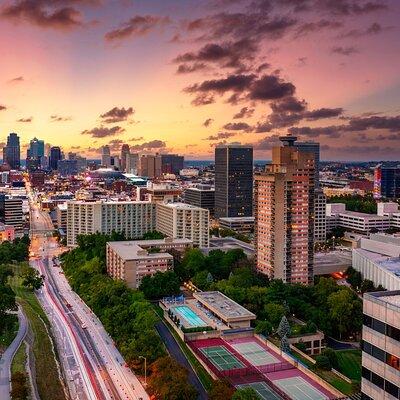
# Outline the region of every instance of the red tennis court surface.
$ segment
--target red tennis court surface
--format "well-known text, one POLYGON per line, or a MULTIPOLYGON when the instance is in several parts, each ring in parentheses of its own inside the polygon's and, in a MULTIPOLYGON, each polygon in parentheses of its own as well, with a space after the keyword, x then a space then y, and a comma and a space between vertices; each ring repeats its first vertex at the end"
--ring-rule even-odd
POLYGON ((298 397, 291 395, 291 392, 286 390, 285 383, 296 377, 304 379, 304 387, 310 386, 310 392, 313 392, 313 399, 319 400, 318 393, 320 393, 320 399, 336 399, 337 397, 319 384, 310 377, 295 367, 261 341, 254 337, 248 337, 239 339, 225 340, 220 338, 196 340, 188 343, 197 355, 209 368, 218 377, 227 379, 234 386, 257 382, 264 382, 281 398, 287 400, 298 400, 298 397), (221 348, 221 354, 226 354, 231 359, 235 359, 244 367, 226 370, 221 369, 215 359, 207 357, 207 354, 213 354, 213 351, 204 351, 209 347, 217 349, 221 348))

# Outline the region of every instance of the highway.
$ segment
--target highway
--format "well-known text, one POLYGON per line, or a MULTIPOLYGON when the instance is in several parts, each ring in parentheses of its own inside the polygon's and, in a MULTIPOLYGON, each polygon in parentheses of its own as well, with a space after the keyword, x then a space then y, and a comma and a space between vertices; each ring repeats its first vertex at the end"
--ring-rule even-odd
POLYGON ((57 241, 45 232, 53 230, 53 225, 48 213, 40 211, 30 191, 31 243, 31 265, 46 277, 44 287, 38 292, 38 297, 46 312, 52 325, 58 347, 64 374, 66 378, 70 394, 73 399, 86 400, 146 400, 150 398, 141 383, 128 367, 101 323, 77 294, 72 291, 67 280, 58 264, 54 262, 61 251, 57 241))

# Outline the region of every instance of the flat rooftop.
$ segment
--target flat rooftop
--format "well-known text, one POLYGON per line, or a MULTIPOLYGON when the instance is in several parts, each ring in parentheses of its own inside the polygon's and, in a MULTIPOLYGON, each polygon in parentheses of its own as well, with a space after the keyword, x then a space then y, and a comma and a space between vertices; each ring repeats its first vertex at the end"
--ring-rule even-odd
POLYGON ((205 209, 189 204, 181 202, 174 202, 172 203, 158 203, 161 205, 166 206, 170 208, 184 209, 191 210, 205 210, 205 209))
POLYGON ((400 290, 394 290, 392 291, 387 291, 375 292, 365 293, 364 297, 365 295, 368 299, 368 297, 372 300, 374 299, 400 308, 400 290))
POLYGON ((209 291, 207 292, 198 292, 194 293, 194 297, 199 301, 207 308, 214 312, 221 318, 226 321, 233 320, 238 320, 242 319, 247 320, 251 320, 256 318, 256 315, 252 313, 234 301, 218 291, 209 291))
POLYGON ((188 239, 176 239, 170 240, 161 239, 157 240, 121 241, 112 242, 108 242, 107 245, 113 249, 124 261, 140 259, 158 258, 162 257, 174 259, 172 255, 164 252, 148 253, 145 249, 151 247, 155 248, 159 246, 167 244, 174 245, 181 244, 188 245, 192 244, 192 241, 188 239))
POLYGON ((231 222, 237 222, 250 223, 254 223, 255 219, 255 217, 222 217, 218 219, 220 220, 218 221, 231 222))
POLYGON ((389 221, 389 217, 387 216, 379 216, 375 214, 370 214, 345 210, 347 211, 341 211, 336 214, 337 215, 344 215, 349 216, 366 219, 369 220, 385 220, 389 221))
POLYGON ((400 279, 400 257, 391 257, 374 252, 367 250, 358 248, 358 249, 353 250, 365 257, 369 259, 383 269, 391 273, 396 276, 400 279))

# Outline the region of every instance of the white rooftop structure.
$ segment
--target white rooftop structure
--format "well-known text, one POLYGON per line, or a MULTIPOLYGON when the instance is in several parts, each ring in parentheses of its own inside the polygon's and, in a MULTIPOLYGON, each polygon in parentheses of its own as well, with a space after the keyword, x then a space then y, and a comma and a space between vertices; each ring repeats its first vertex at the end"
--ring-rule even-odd
POLYGON ((359 244, 359 248, 353 250, 352 257, 352 266, 361 273, 364 279, 368 279, 374 282, 375 286, 382 285, 385 289, 392 290, 400 290, 400 237, 394 235, 380 234, 372 234, 369 239, 361 238, 359 244))

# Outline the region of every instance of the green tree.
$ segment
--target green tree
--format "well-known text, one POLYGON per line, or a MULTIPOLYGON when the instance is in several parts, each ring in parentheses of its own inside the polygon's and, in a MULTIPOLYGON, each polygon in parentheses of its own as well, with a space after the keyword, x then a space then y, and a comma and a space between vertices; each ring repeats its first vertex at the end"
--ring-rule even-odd
POLYGON ((362 293, 371 292, 375 290, 375 288, 374 283, 370 280, 368 279, 364 279, 361 284, 361 285, 360 289, 362 293))
POLYGON ((167 296, 175 295, 179 294, 180 290, 180 281, 177 275, 172 271, 167 271, 165 272, 157 272, 152 276, 148 275, 143 278, 139 288, 144 294, 146 298, 151 299, 155 299, 167 296))
POLYGON ((250 387, 246 387, 248 388, 241 388, 236 391, 232 397, 232 400, 259 400, 259 397, 254 389, 250 387))
POLYGON ((193 400, 197 399, 197 392, 193 385, 188 383, 188 371, 169 356, 160 358, 150 366, 151 374, 148 383, 148 388, 151 394, 155 395, 157 399, 170 400, 193 400))
POLYGON ((33 268, 29 268, 21 275, 22 281, 22 285, 33 290, 37 290, 41 288, 43 285, 45 276, 40 274, 39 271, 33 268))
POLYGON ((221 380, 213 380, 211 388, 209 392, 209 400, 230 400, 234 394, 235 390, 227 381, 221 380))
POLYGON ((264 309, 264 313, 266 320, 267 320, 271 323, 274 328, 277 328, 282 318, 285 314, 286 311, 284 306, 280 304, 274 303, 270 303, 265 305, 264 309))
POLYGON ((329 359, 330 364, 332 368, 337 369, 338 369, 339 365, 338 357, 336 351, 331 348, 328 348, 328 347, 324 349, 321 354, 329 359))
POLYGON ((286 336, 287 337, 291 336, 290 335, 291 329, 288 321, 285 315, 283 315, 279 324, 277 331, 278 335, 282 338, 286 336))
POLYGON ((143 235, 142 240, 153 240, 164 239, 165 237, 165 235, 158 231, 150 231, 152 232, 148 232, 143 235))
POLYGON ((332 369, 332 365, 331 365, 329 357, 326 356, 321 354, 316 357, 316 362, 315 366, 320 369, 326 370, 328 371, 332 369))

